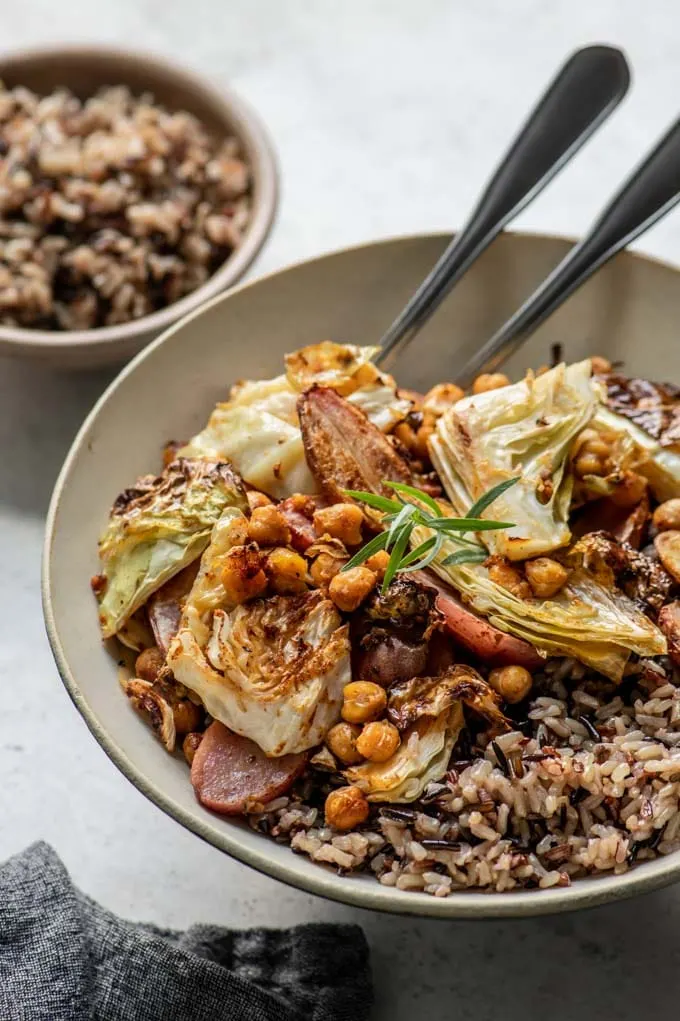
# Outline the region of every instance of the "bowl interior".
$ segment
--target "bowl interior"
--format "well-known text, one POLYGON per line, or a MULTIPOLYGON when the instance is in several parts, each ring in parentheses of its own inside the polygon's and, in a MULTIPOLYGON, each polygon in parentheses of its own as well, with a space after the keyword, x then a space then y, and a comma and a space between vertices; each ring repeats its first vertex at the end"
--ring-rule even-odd
MULTIPOLYGON (((627 874, 577 882, 572 887, 510 894, 465 893, 442 899, 389 889, 368 878, 340 877, 235 822, 210 814, 195 802, 185 762, 168 756, 127 704, 118 687, 116 663, 99 641, 95 605, 87 582, 97 568, 96 543, 114 497, 139 474, 157 469, 163 442, 185 439, 202 426, 215 402, 224 397, 231 382, 244 377, 266 377, 280 372, 284 352, 326 338, 367 344, 379 337, 442 251, 450 238, 429 236, 387 241, 322 257, 240 287, 177 324, 122 372, 90 415, 75 442, 57 484, 48 521, 44 570, 44 601, 48 630, 59 668, 72 697, 98 741, 134 784, 168 813, 203 838, 258 869, 310 891, 366 907, 440 917, 515 916, 573 909, 665 884, 680 873, 680 855, 644 864, 627 874)), ((603 270, 532 338, 507 367, 511 375, 550 360, 550 345, 558 343, 569 361, 597 352, 625 363, 625 370, 672 380, 680 376, 676 337, 680 305, 680 283, 676 269, 626 253, 603 270)), ((400 382, 422 390, 441 379, 454 378, 457 361, 484 339, 516 308, 570 247, 564 239, 506 234, 478 261, 402 359, 396 371, 400 382)))
POLYGON ((244 272, 265 240, 273 219, 277 198, 276 169, 270 143, 256 115, 237 97, 226 90, 217 88, 181 67, 151 55, 96 47, 63 47, 0 56, 0 79, 7 87, 24 86, 43 96, 58 87, 67 87, 80 98, 87 98, 104 86, 127 85, 134 94, 152 93, 156 101, 170 110, 185 110, 193 114, 218 138, 233 134, 239 138, 252 175, 252 215, 241 244, 201 287, 178 301, 148 316, 117 326, 78 331, 44 331, 0 326, 0 347, 2 351, 49 358, 50 349, 56 349, 63 367, 86 367, 120 361, 136 352, 163 329, 236 280, 244 272))

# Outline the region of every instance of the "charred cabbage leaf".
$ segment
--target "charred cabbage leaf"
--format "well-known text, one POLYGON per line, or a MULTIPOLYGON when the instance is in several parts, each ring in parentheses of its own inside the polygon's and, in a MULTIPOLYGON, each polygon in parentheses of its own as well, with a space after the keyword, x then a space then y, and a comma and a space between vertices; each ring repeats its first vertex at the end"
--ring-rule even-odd
MULTIPOLYGON (((442 564, 449 550, 445 548, 432 566, 437 573, 460 593, 464 601, 496 627, 527 641, 544 655, 563 655, 573 657, 618 682, 631 653, 647 656, 662 655, 666 650, 666 642, 658 628, 638 608, 635 603, 612 583, 604 584, 599 576, 589 570, 587 564, 576 556, 570 557, 573 568, 565 585, 556 596, 549 599, 521 599, 490 579, 488 569, 482 564, 442 564)), ((414 542, 423 541, 427 536, 425 528, 414 530, 414 542)))
POLYGON ((98 545, 105 584, 101 590, 99 611, 101 628, 104 638, 113 636, 148 598, 168 580, 200 556, 208 544, 213 526, 227 507, 247 508, 247 501, 240 479, 224 461, 180 458, 168 465, 160 476, 145 476, 119 496, 112 509, 108 526, 98 545))
POLYGON ((657 383, 638 378, 628 378, 618 374, 612 373, 597 378, 604 390, 604 403, 614 413, 629 420, 664 448, 680 446, 680 388, 670 383, 657 383))
POLYGON ((530 558, 568 544, 570 537, 568 518, 572 489, 569 457, 571 442, 594 414, 596 398, 591 382, 591 363, 587 360, 570 366, 560 365, 536 378, 530 374, 522 382, 460 400, 438 420, 436 432, 431 441, 432 459, 455 510, 462 514, 487 491, 508 479, 519 476, 519 482, 497 498, 487 516, 516 523, 513 528, 483 534, 483 541, 492 552, 516 560, 530 558))
POLYGON ((615 491, 618 480, 623 472, 629 470, 638 472, 647 478, 652 492, 659 502, 680 496, 680 447, 662 446, 660 442, 642 429, 632 418, 621 415, 601 404, 589 425, 601 434, 610 447, 609 461, 612 465, 611 477, 586 476, 583 482, 594 496, 606 496, 615 491))
POLYGON ((459 701, 435 718, 423 715, 402 736, 402 743, 393 756, 384 763, 366 763, 347 769, 344 774, 347 780, 361 789, 369 801, 408 802, 416 800, 429 783, 439 781, 446 772, 451 754, 464 723, 463 709, 459 701))
POLYGON ((187 457, 227 457, 246 481, 274 498, 282 499, 296 492, 314 493, 317 485, 307 466, 296 406, 299 394, 316 383, 331 388, 345 397, 382 431, 388 431, 409 412, 410 402, 399 397, 392 377, 379 372, 370 362, 377 349, 337 344, 327 341, 298 350, 286 357, 286 374, 268 380, 243 382, 233 387, 229 402, 217 404, 205 429, 194 437, 180 452, 187 457))
POLYGON ((486 681, 471 666, 458 664, 450 667, 437 677, 415 677, 395 683, 390 688, 387 709, 387 718, 402 731, 424 717, 437 718, 460 701, 501 729, 508 729, 508 724, 500 708, 500 699, 486 681))
POLYGON ((276 757, 307 750, 321 743, 328 729, 339 719, 343 688, 351 679, 349 631, 332 603, 319 591, 256 600, 237 606, 231 605, 220 580, 221 557, 243 539, 242 519, 224 517, 217 526, 210 546, 204 555, 198 577, 184 607, 181 628, 171 643, 167 662, 177 681, 199 695, 208 712, 231 730, 254 741, 269 756, 276 757))

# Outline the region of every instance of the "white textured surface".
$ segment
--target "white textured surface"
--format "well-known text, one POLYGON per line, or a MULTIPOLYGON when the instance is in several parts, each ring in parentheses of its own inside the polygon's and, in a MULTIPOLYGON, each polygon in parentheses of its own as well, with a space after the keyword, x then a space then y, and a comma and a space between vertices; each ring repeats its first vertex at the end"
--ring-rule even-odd
MULTIPOLYGON (((480 184, 558 63, 571 48, 590 40, 623 44, 638 71, 634 92, 594 142, 517 223, 524 228, 576 233, 583 230, 609 192, 678 111, 677 7, 673 0, 550 0, 457 0, 285 0, 194 0, 190 3, 132 0, 98 4, 75 0, 26 0, 0 10, 0 44, 7 48, 58 40, 109 41, 166 52, 235 87, 260 110, 275 138, 283 175, 281 212, 274 234, 254 269, 258 273, 329 249, 376 236, 453 227, 460 224, 480 184)), ((106 375, 65 377, 26 365, 0 365, 0 560, 1 564, 0 858, 39 838, 51 840, 84 890, 121 914, 179 927, 198 919, 232 925, 285 924, 318 919, 356 920, 364 925, 372 948, 377 997, 376 1019, 444 1018, 517 1019, 540 1014, 555 1019, 645 1016, 652 1001, 657 1011, 675 1009, 679 954, 676 935, 680 921, 680 887, 591 913, 513 923, 446 924, 385 917, 329 904, 286 888, 225 858, 162 815, 119 775, 85 729, 60 685, 43 632, 39 598, 39 565, 43 518, 53 481, 72 434, 107 380, 106 375)), ((642 240, 643 249, 680 262, 680 213, 642 240)))

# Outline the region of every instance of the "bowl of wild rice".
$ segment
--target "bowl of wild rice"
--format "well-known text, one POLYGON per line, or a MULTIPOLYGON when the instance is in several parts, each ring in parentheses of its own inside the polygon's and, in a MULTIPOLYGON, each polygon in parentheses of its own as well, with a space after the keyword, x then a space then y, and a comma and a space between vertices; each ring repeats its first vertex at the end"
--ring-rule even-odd
MULTIPOLYGON (((395 379, 380 381, 356 352, 338 351, 344 398, 332 391, 320 337, 357 347, 378 336, 451 240, 443 235, 402 238, 336 252, 234 288, 175 325, 137 357, 108 388, 81 428, 59 476, 48 516, 42 594, 48 634, 66 690, 104 751, 139 790, 190 831, 242 862, 300 888, 360 907, 449 918, 530 915, 578 909, 680 880, 680 644, 679 503, 657 488, 680 482, 680 466, 665 446, 652 492, 630 471, 604 472, 614 489, 599 503, 604 478, 598 459, 634 449, 614 439, 623 422, 611 406, 597 417, 593 373, 609 380, 606 394, 653 430, 678 421, 680 361, 674 353, 680 302, 677 269, 628 252, 617 257, 551 317, 503 367, 508 379, 486 379, 480 398, 485 407, 524 408, 525 428, 552 430, 557 410, 544 417, 523 400, 524 386, 542 400, 567 374, 586 413, 569 456, 579 488, 572 524, 579 560, 548 564, 529 559, 518 575, 500 555, 457 572, 434 606, 448 623, 445 647, 420 591, 381 604, 373 556, 352 571, 358 608, 340 574, 323 573, 358 546, 328 507, 317 509, 303 464, 327 486, 361 452, 380 451, 381 474, 408 461, 415 486, 438 483, 413 440, 442 420, 469 422, 467 463, 486 467, 477 452, 487 433, 468 416, 473 400, 439 386, 437 400, 455 402, 448 412, 421 396, 422 416, 395 421, 384 412, 450 378, 452 349, 464 361, 574 243, 555 237, 505 233, 474 266, 395 368, 395 379), (462 719, 443 702, 421 732, 418 699, 435 684, 470 683, 462 719), (309 708, 338 704, 331 680, 343 677, 342 722, 327 732, 309 708), (295 681, 295 706, 282 701, 279 667, 295 681), (320 626, 325 586, 341 617, 320 626), (490 687, 501 697, 502 721, 486 706, 490 687), (583 552, 593 564, 608 571, 585 578, 583 552), (300 607, 315 626, 300 638, 300 607), (329 635, 320 667, 313 645, 329 635), (182 559, 195 541, 202 563, 182 559), (339 641, 346 624, 354 656, 339 641), (252 509, 243 546, 245 499, 252 509), (503 643, 510 665, 495 667, 503 643), (332 456, 323 455, 332 421, 332 456), (377 738, 394 740, 384 757, 377 738), (210 539, 210 514, 221 517, 210 539), (239 492, 237 471, 250 489, 239 492)), ((539 519, 529 486, 530 525, 539 519)))
POLYGON ((267 238, 276 208, 277 176, 271 145, 259 119, 239 98, 158 57, 97 47, 62 47, 0 57, 0 353, 36 357, 64 367, 84 367, 124 361, 178 319, 235 282, 245 271, 267 238))

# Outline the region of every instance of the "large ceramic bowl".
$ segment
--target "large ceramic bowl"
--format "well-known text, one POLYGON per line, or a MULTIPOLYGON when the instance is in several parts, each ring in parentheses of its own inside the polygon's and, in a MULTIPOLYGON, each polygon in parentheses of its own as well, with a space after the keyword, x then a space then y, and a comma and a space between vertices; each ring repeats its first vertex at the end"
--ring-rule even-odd
MULTIPOLYGON (((236 822, 210 813, 196 802, 184 760, 170 757, 127 703, 118 684, 116 663, 100 642, 89 578, 96 570, 96 543, 114 497, 139 474, 157 468, 161 445, 170 438, 183 439, 201 427, 214 404, 237 378, 279 374, 284 352, 326 338, 365 344, 379 337, 449 241, 447 236, 426 236, 386 241, 321 257, 232 290, 168 330, 129 365, 103 395, 78 434, 57 483, 48 518, 44 563, 44 608, 50 641, 65 685, 98 743, 129 779, 160 808, 196 834, 239 860, 290 884, 346 903, 396 912, 445 917, 521 916, 575 909, 661 886, 680 876, 680 853, 644 864, 625 874, 578 881, 566 888, 510 893, 459 893, 443 899, 381 886, 373 878, 339 876, 236 822)), ((512 374, 547 361, 550 344, 559 342, 570 361, 594 352, 625 361, 627 371, 680 381, 677 325, 680 320, 680 275, 675 268, 626 253, 604 269, 537 333, 507 368, 512 374)), ((421 390, 454 374, 458 361, 506 318, 569 249, 569 240, 507 233, 500 238, 464 279, 403 358, 396 370, 402 383, 421 390)))
POLYGON ((270 141, 256 114, 234 93, 217 87, 179 65, 150 54, 99 46, 54 46, 0 56, 0 79, 7 87, 24 86, 42 96, 63 85, 83 99, 105 86, 127 85, 136 96, 148 91, 169 110, 185 110, 195 115, 217 139, 234 134, 240 141, 252 175, 252 214, 240 245, 203 285, 181 299, 147 316, 117 325, 85 330, 45 330, 0 326, 0 354, 37 359, 65 368, 87 368, 124 362, 165 329, 237 281, 257 255, 271 228, 277 201, 277 170, 270 141))

